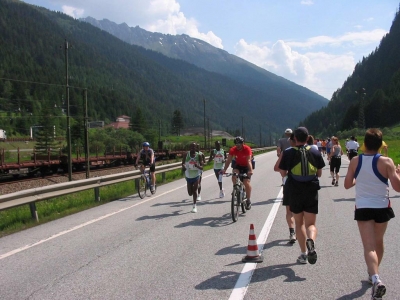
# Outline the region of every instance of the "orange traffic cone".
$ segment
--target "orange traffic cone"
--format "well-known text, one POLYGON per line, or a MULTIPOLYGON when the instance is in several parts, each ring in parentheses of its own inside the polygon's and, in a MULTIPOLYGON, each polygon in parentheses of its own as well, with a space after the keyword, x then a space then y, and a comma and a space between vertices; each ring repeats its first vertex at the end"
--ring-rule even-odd
POLYGON ((247 250, 247 254, 244 258, 243 256, 242 262, 252 262, 256 263, 263 262, 263 256, 259 254, 256 235, 254 233, 254 225, 250 223, 250 227, 249 240, 247 250))

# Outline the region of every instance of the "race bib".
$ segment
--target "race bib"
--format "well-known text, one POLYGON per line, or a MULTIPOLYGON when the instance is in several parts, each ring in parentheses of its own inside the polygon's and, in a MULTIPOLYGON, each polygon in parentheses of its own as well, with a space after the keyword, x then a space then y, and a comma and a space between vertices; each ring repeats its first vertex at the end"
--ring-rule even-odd
POLYGON ((224 161, 224 157, 222 156, 216 156, 214 159, 215 163, 223 163, 224 161))

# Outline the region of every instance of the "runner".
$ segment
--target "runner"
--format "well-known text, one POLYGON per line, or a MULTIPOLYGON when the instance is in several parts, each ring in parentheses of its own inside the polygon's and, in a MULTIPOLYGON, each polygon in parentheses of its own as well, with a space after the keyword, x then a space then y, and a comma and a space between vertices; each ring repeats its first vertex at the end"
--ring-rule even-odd
POLYGON ((349 141, 346 143, 346 147, 348 151, 348 157, 350 161, 353 157, 354 157, 358 155, 358 150, 359 146, 358 142, 355 141, 355 137, 353 136, 351 136, 349 141))
MULTIPOLYGON (((287 178, 287 176, 282 178, 283 186, 283 197, 282 206, 286 206, 286 219, 289 229, 289 243, 293 244, 296 242, 295 225, 293 214, 290 209, 289 200, 287 193, 285 192, 286 188, 285 182, 287 178)), ((274 171, 278 172, 280 171, 279 166, 280 162, 282 158, 283 152, 282 152, 274 166, 274 171)), ((290 146, 293 147, 295 146, 294 136, 293 132, 290 137, 290 146)), ((283 151, 286 151, 291 148, 290 147, 285 150, 283 151)))
POLYGON ((226 152, 221 147, 220 141, 215 141, 215 147, 216 148, 211 151, 210 156, 208 162, 209 164, 213 159, 214 163, 214 172, 216 177, 218 181, 218 184, 220 189, 219 198, 223 198, 225 195, 225 191, 222 187, 222 174, 220 174, 220 172, 226 159, 226 152))
POLYGON ((300 127, 294 131, 294 138, 297 146, 284 151, 279 167, 282 176, 288 176, 284 186, 287 186, 284 193, 287 193, 290 209, 294 216, 297 239, 301 250, 301 253, 297 260, 299 263, 306 264, 307 260, 311 264, 315 264, 317 260, 317 255, 314 244, 317 236, 316 219, 318 212, 318 190, 320 189, 318 177, 322 176, 322 169, 325 165, 324 161, 319 151, 312 148, 306 144, 308 136, 308 130, 304 127, 300 127))
POLYGON ((379 149, 382 145, 382 131, 373 128, 367 130, 364 138, 365 152, 357 157, 354 157, 350 162, 343 186, 347 189, 355 186, 355 211, 354 218, 357 222, 364 250, 364 256, 369 276, 368 279, 373 285, 371 294, 373 299, 380 299, 386 292, 386 288, 379 276, 379 266, 382 260, 384 252, 384 236, 389 220, 394 217, 394 213, 391 207, 389 197, 388 178, 394 191, 400 192, 400 165, 395 166, 392 159, 387 157, 382 156, 378 153, 379 149))
MULTIPOLYGON (((198 192, 197 201, 200 201, 201 199, 201 194, 200 196, 201 190, 201 183, 203 170, 201 169, 199 169, 199 175, 198 192)), ((200 144, 196 144, 196 151, 197 151, 199 155, 201 160, 202 160, 202 165, 205 165, 205 157, 203 153, 203 152, 200 151, 200 144)))
POLYGON ((196 200, 197 202, 197 194, 199 179, 199 170, 203 170, 203 165, 200 156, 196 150, 196 143, 190 143, 190 150, 187 154, 183 156, 182 163, 182 170, 185 171, 185 175, 187 183, 187 191, 189 196, 193 196, 193 205, 192 212, 197 214, 196 200))
MULTIPOLYGON (((277 154, 278 158, 280 157, 282 152, 288 148, 291 147, 290 142, 290 138, 292 134, 292 130, 289 128, 288 127, 285 131, 285 137, 278 140, 277 149, 277 154)), ((284 181, 283 183, 284 178, 282 176, 282 182, 281 186, 284 186, 284 181)))
POLYGON ((341 157, 343 154, 339 141, 337 137, 332 137, 332 141, 333 145, 332 150, 328 159, 329 159, 330 163, 330 173, 332 177, 332 185, 337 186, 339 185, 339 172, 341 164, 341 157))

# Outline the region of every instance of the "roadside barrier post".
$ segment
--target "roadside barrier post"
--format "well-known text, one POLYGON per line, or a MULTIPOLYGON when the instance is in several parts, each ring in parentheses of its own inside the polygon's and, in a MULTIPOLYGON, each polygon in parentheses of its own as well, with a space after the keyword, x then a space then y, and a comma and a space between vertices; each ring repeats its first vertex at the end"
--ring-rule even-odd
POLYGON ((35 202, 31 202, 33 203, 29 203, 30 210, 32 218, 36 220, 36 222, 39 222, 38 214, 36 209, 36 205, 35 202))

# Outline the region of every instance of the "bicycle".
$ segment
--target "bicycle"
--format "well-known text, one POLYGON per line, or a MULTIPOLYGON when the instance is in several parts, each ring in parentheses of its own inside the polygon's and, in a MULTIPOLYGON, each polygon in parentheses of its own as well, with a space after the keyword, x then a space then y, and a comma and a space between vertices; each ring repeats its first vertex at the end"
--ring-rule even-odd
MULTIPOLYGON (((155 184, 152 191, 151 188, 151 183, 150 172, 148 168, 147 170, 145 165, 145 167, 140 178, 138 178, 137 185, 137 189, 139 197, 142 199, 146 196, 147 192, 147 190, 150 190, 151 194, 155 194, 157 186, 155 184)), ((135 165, 136 169, 138 169, 137 165, 136 167, 135 165)))
POLYGON ((247 173, 236 174, 238 173, 228 173, 224 175, 227 177, 232 176, 236 176, 236 182, 233 187, 231 202, 231 214, 233 222, 236 222, 238 219, 239 211, 239 207, 241 207, 242 213, 246 213, 247 209, 246 208, 246 204, 245 200, 247 199, 246 194, 245 187, 242 179, 247 177, 247 173))

